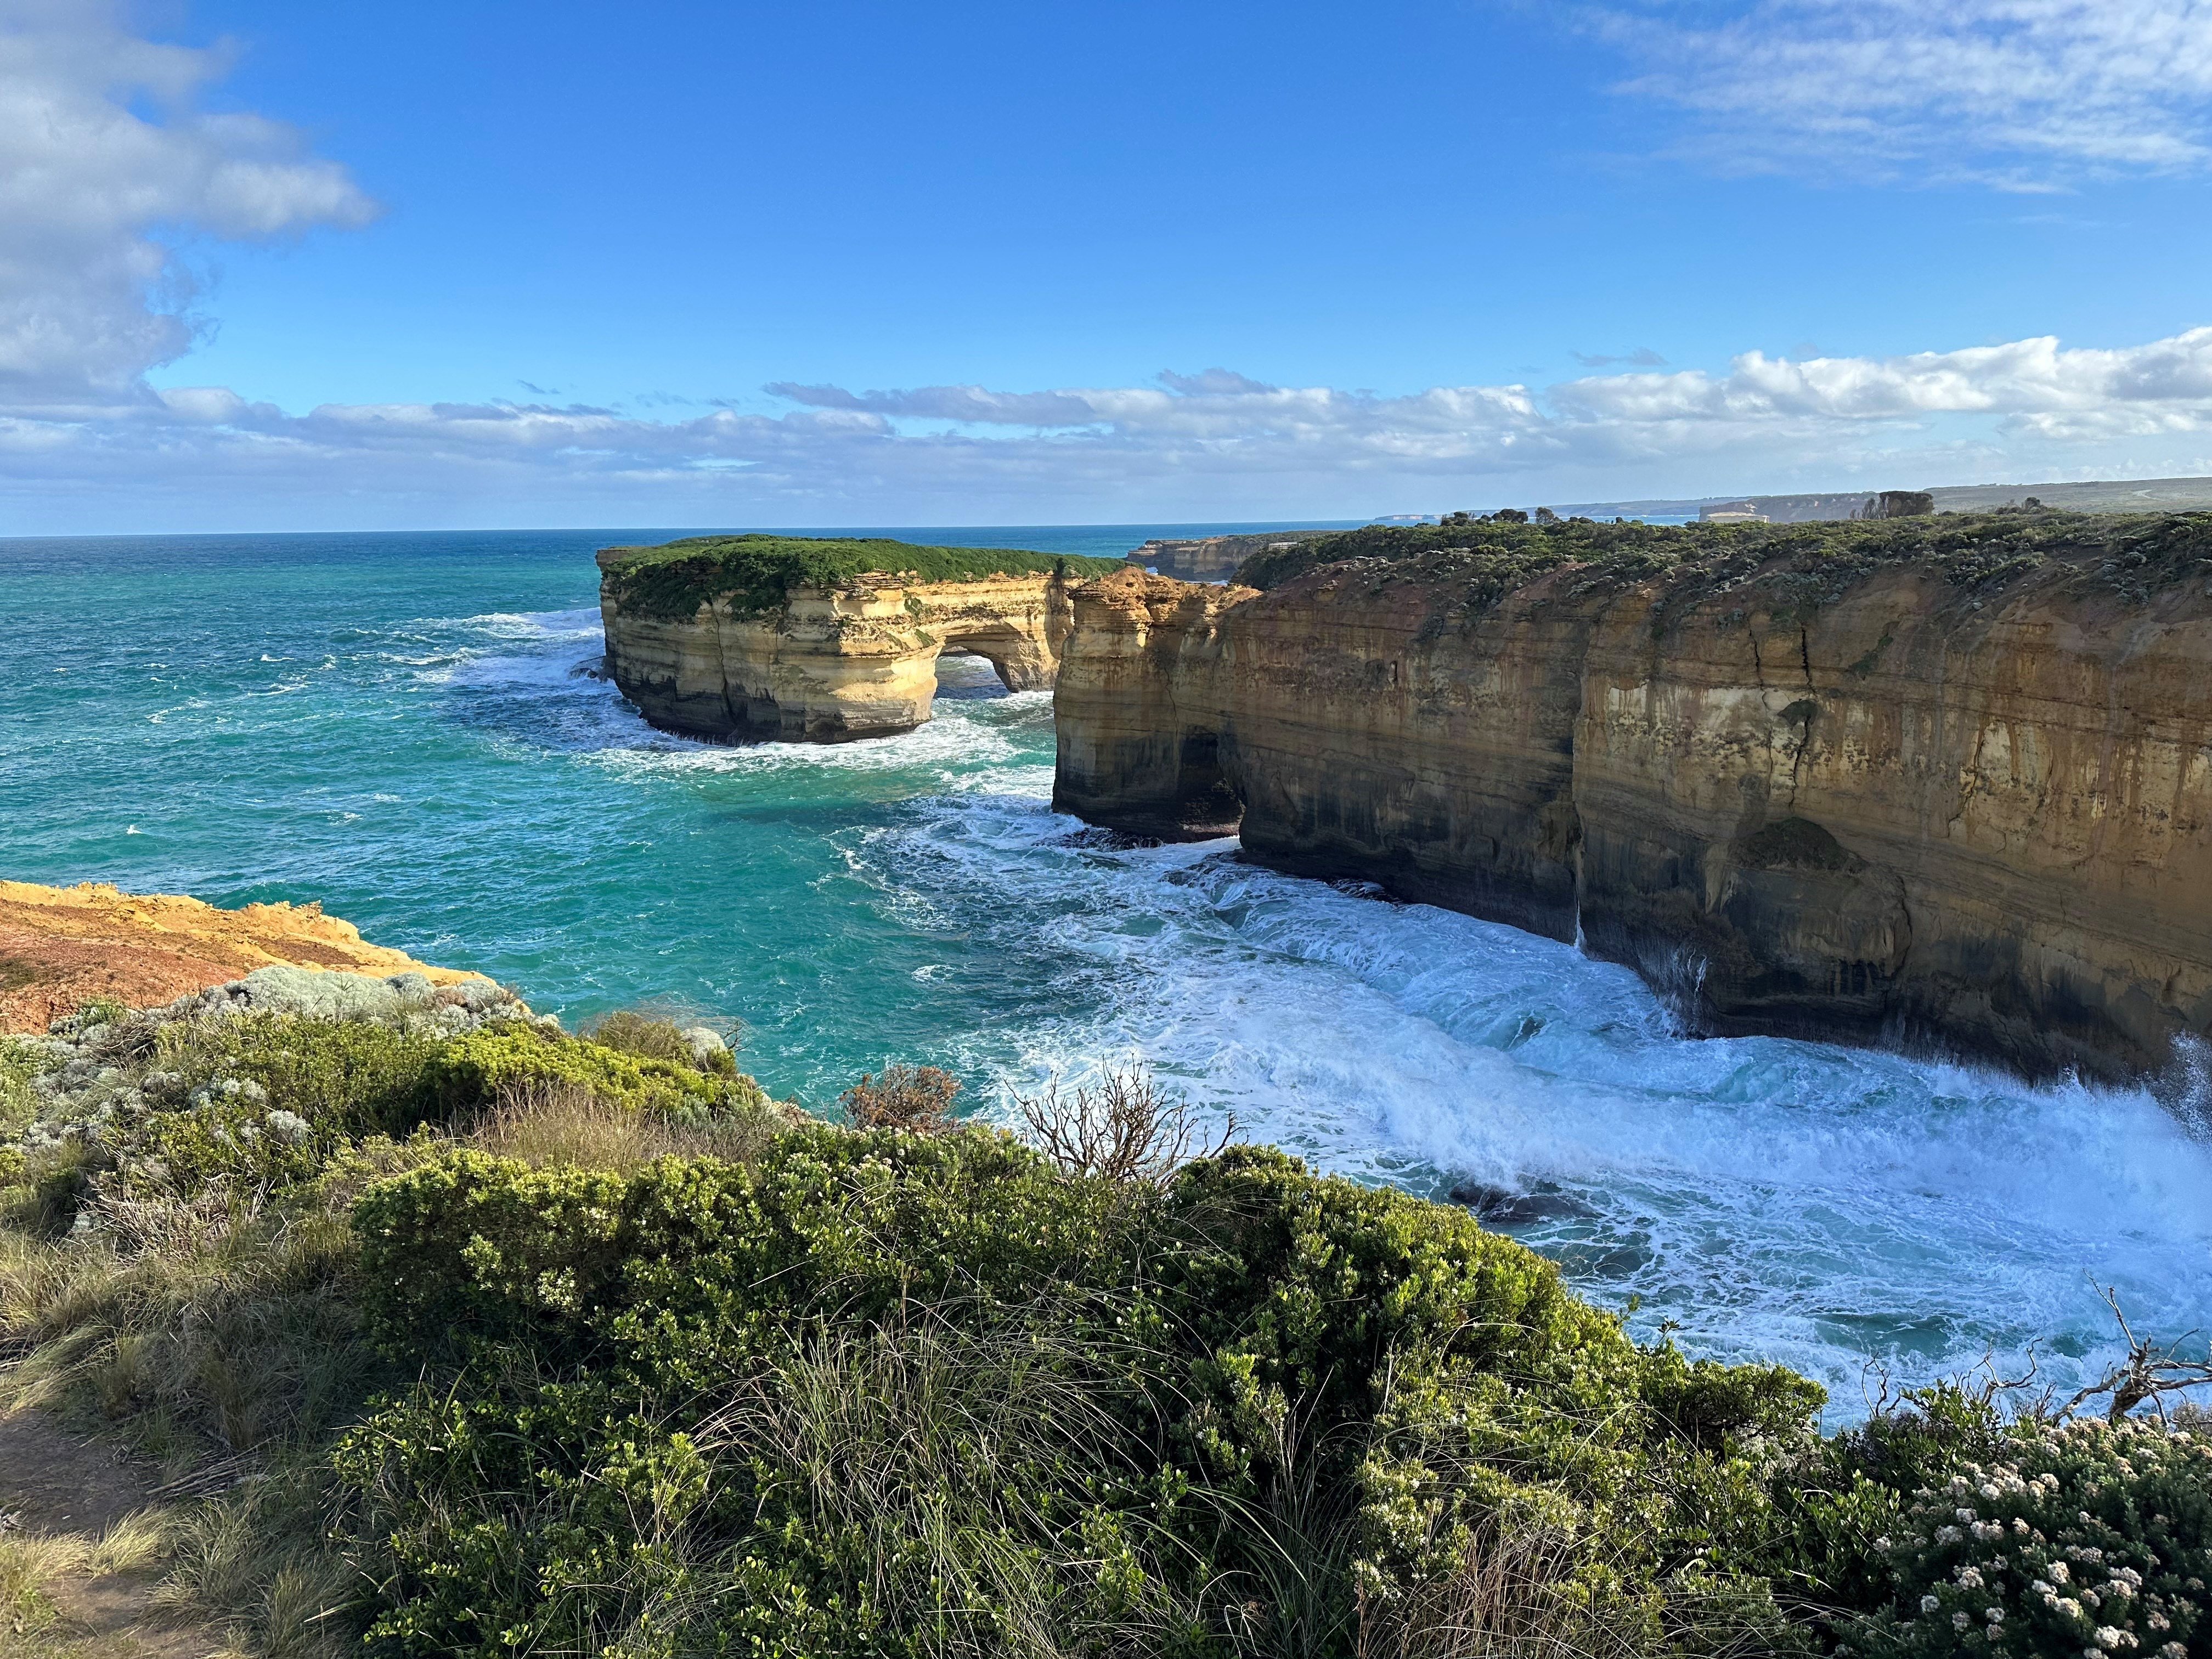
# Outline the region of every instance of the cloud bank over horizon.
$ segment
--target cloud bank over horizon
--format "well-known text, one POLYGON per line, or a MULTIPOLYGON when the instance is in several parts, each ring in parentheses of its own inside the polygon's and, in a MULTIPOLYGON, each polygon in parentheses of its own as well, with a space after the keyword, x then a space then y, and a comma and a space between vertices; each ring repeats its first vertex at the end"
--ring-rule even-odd
POLYGON ((1738 356, 1724 374, 1691 369, 1593 374, 1547 386, 1436 386, 1402 395, 1265 384, 1222 368, 1135 386, 1002 391, 975 386, 855 392, 830 386, 775 385, 787 409, 658 421, 611 408, 533 403, 331 404, 295 415, 217 386, 156 391, 55 417, 19 411, 0 418, 0 485, 20 512, 72 499, 102 501, 118 521, 203 518, 210 501, 253 504, 224 523, 337 522, 1000 522, 1362 516, 1389 510, 1742 491, 2212 472, 2212 325, 2127 349, 2069 349, 2050 337, 1887 358, 1738 356))
MULTIPOLYGON (((2116 348, 2069 347, 2050 336, 1887 356, 1739 352, 1725 368, 1674 367, 1652 349, 1578 358, 1589 373, 1547 383, 1440 386, 1395 392, 1272 384, 1224 368, 1163 373, 1144 385, 1012 388, 952 384, 882 391, 783 380, 690 418, 656 418, 635 407, 532 401, 329 403, 296 413, 226 386, 157 386, 149 376, 185 357, 207 325, 190 252, 208 242, 278 240, 369 223, 378 204, 291 128, 252 114, 207 109, 227 54, 138 39, 114 8, 82 0, 0 0, 0 533, 198 528, 337 528, 442 524, 957 523, 1367 517, 1381 512, 1674 495, 2212 472, 2212 325, 2116 348)), ((1697 49, 1705 67, 1667 94, 1724 120, 1743 116, 1808 138, 1879 125, 1905 148, 1937 140, 1864 91, 1769 108, 1819 50, 1904 52, 1892 79, 1925 115, 1971 82, 1962 111, 2013 121, 2011 143, 2099 164, 2189 169, 2212 157, 2183 104, 2212 85, 2212 7, 2177 0, 1942 0, 1932 8, 1765 0, 1733 22, 1690 31, 1646 12, 1603 15, 1601 24, 1653 54, 1697 49), (2070 126, 2035 122, 2070 99, 2070 126)))

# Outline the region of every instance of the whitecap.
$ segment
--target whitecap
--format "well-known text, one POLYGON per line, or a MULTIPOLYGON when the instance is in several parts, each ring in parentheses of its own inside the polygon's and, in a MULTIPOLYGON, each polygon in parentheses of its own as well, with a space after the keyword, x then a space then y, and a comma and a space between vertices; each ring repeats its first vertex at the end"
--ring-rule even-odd
POLYGON ((2198 1268, 2212 1242, 2212 1155, 2143 1091, 2047 1085, 1882 1053, 1773 1039, 1686 1040, 1637 976, 1558 943, 1426 906, 1388 904, 1241 864, 1233 842, 1103 851, 994 772, 968 793, 914 804, 912 823, 857 837, 850 857, 886 912, 907 926, 972 928, 986 915, 1006 960, 1061 962, 1067 1012, 1011 1033, 977 1030, 957 1043, 963 1065, 999 1079, 1000 1106, 1054 1075, 1084 1077, 1107 1054, 1139 1056, 1217 1122, 1232 1112, 1252 1137, 1284 1144, 1327 1168, 1439 1195, 1455 1178, 1559 1190, 1569 1212, 1521 1231, 1602 1303, 1643 1297, 1637 1328, 1673 1319, 1696 1352, 1789 1362, 1831 1383, 1839 1413, 1858 1409, 1854 1382, 1869 1355, 1884 1356, 1909 1381, 1970 1365, 1991 1349, 2016 1368, 2031 1341, 2057 1342, 2044 1374, 2071 1380, 2118 1352, 2092 1281, 2114 1285, 2145 1327, 2175 1333, 2212 1321, 2212 1297, 2198 1268))

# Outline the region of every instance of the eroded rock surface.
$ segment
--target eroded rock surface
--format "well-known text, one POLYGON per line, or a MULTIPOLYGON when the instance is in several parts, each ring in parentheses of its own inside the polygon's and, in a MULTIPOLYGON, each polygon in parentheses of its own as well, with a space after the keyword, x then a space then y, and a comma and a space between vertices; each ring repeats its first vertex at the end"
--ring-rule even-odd
POLYGON ((1092 821, 1150 836, 1216 835, 1239 823, 1247 854, 1294 872, 1374 880, 1395 893, 1510 923, 1637 966, 1705 1029, 1921 1044, 1999 1059, 2026 1073, 2134 1076, 2168 1064, 2174 1040, 2212 1027, 2212 533, 2200 556, 2187 525, 2154 556, 2102 544, 2074 554, 1883 561, 1771 550, 1644 574, 1573 562, 1471 599, 1469 557, 1357 561, 1310 571, 1266 593, 1121 574, 1080 590, 1060 690, 1057 804, 1092 821))
MULTIPOLYGON (((717 739, 837 741, 908 731, 930 718, 939 653, 966 651, 989 659, 1009 690, 1052 687, 1070 617, 1068 580, 1059 574, 1024 574, 934 583, 873 572, 830 587, 793 587, 780 607, 763 613, 731 594, 702 602, 691 613, 672 618, 625 606, 609 582, 601 586, 608 671, 623 693, 658 727, 717 739)), ((629 550, 611 549, 599 556, 602 569, 629 550)))
POLYGON ((383 976, 419 973, 428 988, 452 985, 495 990, 482 975, 423 964, 401 951, 368 943, 351 923, 323 914, 319 905, 252 904, 228 911, 184 896, 130 894, 100 883, 58 887, 0 880, 0 1032, 46 1031, 51 1021, 99 999, 135 1008, 156 1005, 280 966, 300 982, 310 982, 307 974, 383 976))

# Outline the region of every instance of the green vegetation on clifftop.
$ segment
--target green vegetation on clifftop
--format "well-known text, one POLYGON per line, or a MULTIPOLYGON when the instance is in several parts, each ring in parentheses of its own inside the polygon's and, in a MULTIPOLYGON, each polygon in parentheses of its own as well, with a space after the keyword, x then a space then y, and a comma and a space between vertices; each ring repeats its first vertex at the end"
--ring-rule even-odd
POLYGON ((1358 561, 1358 574, 1370 579, 1419 580, 1462 590, 1465 609, 1478 612, 1548 572, 1574 565, 1579 581, 1628 583, 1677 571, 1699 588, 1718 588, 1765 568, 1786 564, 1804 578, 1808 599, 1831 596, 1883 566, 1917 562, 1962 589, 2013 580, 2063 562, 2074 575, 2136 601, 2164 584, 2212 577, 2212 514, 2089 514, 2014 511, 1879 520, 1668 526, 1577 519, 1531 522, 1454 514, 1435 526, 1363 527, 1248 560, 1232 579, 1242 585, 1271 590, 1324 566, 1358 561))
POLYGON ((104 1011, 6 1054, 19 1101, 0 1166, 0 1403, 38 1404, 166 1462, 179 1492, 161 1597, 263 1659, 604 1655, 617 1659, 1419 1659, 2094 1653, 2212 1659, 2199 1609, 2212 1567, 2212 1439, 2156 1425, 2003 1425, 1982 1398, 1938 1389, 1832 1439, 1814 1432, 1820 1389, 1780 1367, 1693 1361, 1575 1297, 1553 1265, 1455 1208, 1319 1174, 1273 1148, 1231 1146, 1192 1159, 1188 1118, 1148 1087, 1025 1103, 1035 1140, 945 1117, 951 1079, 896 1066, 847 1093, 858 1128, 767 1101, 709 1033, 627 1017, 577 1039, 499 997, 416 991, 395 1012, 349 1019, 194 1005, 155 1016, 104 1011))
POLYGON ((689 617, 702 605, 727 599, 739 614, 763 614, 781 608, 793 586, 832 587, 864 574, 911 573, 927 582, 971 581, 993 575, 1062 573, 1073 580, 1086 580, 1123 568, 1121 561, 1007 549, 930 546, 884 538, 823 538, 750 534, 690 538, 656 546, 608 548, 599 556, 607 593, 626 610, 666 619, 689 617))

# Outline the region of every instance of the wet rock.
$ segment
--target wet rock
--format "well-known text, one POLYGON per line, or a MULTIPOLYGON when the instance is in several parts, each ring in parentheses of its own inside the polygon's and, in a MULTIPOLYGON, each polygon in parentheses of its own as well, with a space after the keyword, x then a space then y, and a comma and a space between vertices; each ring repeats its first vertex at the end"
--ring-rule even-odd
POLYGON ((1530 1191, 1522 1192, 1505 1187, 1468 1179, 1455 1183, 1449 1191, 1449 1200, 1470 1207, 1485 1224, 1498 1227, 1523 1226, 1556 1218, 1589 1218, 1596 1213, 1585 1202, 1550 1182, 1537 1182, 1530 1191))

